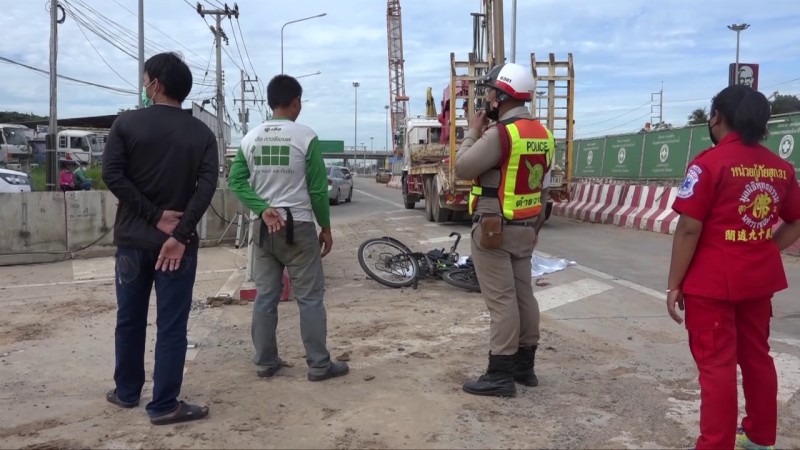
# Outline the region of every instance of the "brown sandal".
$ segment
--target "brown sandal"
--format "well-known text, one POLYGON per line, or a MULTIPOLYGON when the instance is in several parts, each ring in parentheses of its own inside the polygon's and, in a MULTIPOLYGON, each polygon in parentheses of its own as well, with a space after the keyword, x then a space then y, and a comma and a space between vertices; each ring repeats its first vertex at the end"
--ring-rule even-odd
POLYGON ((208 417, 209 409, 207 406, 200 406, 188 404, 180 400, 176 409, 169 413, 151 418, 150 420, 152 425, 166 425, 198 420, 208 417))

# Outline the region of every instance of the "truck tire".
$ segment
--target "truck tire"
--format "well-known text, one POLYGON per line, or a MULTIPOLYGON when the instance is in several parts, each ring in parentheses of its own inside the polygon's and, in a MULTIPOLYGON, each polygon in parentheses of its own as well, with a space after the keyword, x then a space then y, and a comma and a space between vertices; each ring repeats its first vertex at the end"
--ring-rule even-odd
POLYGON ((432 178, 429 177, 424 179, 423 186, 423 190, 425 198, 425 207, 426 217, 429 222, 434 222, 433 209, 433 205, 432 200, 434 197, 431 186, 432 182, 432 178))
POLYGON ((402 180, 402 189, 403 201, 405 209, 411 210, 415 209, 416 205, 416 200, 410 199, 408 194, 407 177, 403 175, 402 180))
POLYGON ((438 179, 436 177, 432 177, 430 185, 432 189, 431 188, 432 214, 434 223, 439 223, 448 222, 450 210, 442 207, 440 203, 439 192, 440 192, 439 187, 438 179))

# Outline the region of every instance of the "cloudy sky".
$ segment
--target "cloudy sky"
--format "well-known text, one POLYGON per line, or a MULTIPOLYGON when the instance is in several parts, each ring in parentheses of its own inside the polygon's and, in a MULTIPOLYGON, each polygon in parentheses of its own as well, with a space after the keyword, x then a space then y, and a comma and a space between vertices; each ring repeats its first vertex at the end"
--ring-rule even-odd
MULTIPOLYGON (((752 27, 741 34, 741 62, 760 63, 760 91, 800 95, 800 0, 764 0, 761 7, 751 0, 518 0, 517 62, 529 64, 530 53, 573 53, 576 76, 576 135, 583 137, 639 130, 651 117, 651 94, 664 87, 664 120, 681 126, 694 108, 709 106, 711 96, 726 85, 728 64, 735 61, 736 35, 725 26, 746 21, 752 27)), ((301 121, 313 127, 322 139, 343 140, 348 147, 354 142, 354 81, 358 81, 358 144, 385 148, 385 105, 389 102, 385 0, 293 0, 287 3, 268 0, 238 0, 240 18, 222 22, 229 41, 223 54, 227 109, 238 126, 238 105, 231 98, 240 95, 240 67, 262 82, 248 98, 263 98, 263 87, 281 68, 280 26, 289 21, 324 13, 323 17, 289 25, 284 30, 284 71, 292 75, 321 74, 302 78, 305 102, 301 121)), ((136 105, 138 97, 136 0, 60 0, 68 10, 66 22, 59 26, 59 74, 129 92, 111 91, 66 80, 59 81, 58 114, 61 118, 108 114, 136 105)), ((472 12, 479 12, 481 0, 402 0, 406 85, 411 114, 424 114, 426 87, 432 87, 437 104, 448 81, 450 51, 463 59, 472 46, 472 12)), ((196 0, 145 0, 147 56, 166 49, 180 51, 192 66, 196 84, 190 98, 199 101, 213 96, 215 76, 213 37, 206 21, 213 24, 213 17, 200 18, 195 9, 196 0)), ((47 70, 49 49, 49 17, 44 0, 3 0, 3 13, 0 17, 0 57, 47 70)), ((48 114, 48 76, 0 60, 0 110, 48 114)), ((510 57, 511 0, 506 0, 506 55, 510 57)), ((206 8, 219 8, 224 0, 200 0, 206 8)), ((262 114, 251 104, 251 126, 258 123, 262 114)), ((234 131, 234 144, 241 137, 234 131)))

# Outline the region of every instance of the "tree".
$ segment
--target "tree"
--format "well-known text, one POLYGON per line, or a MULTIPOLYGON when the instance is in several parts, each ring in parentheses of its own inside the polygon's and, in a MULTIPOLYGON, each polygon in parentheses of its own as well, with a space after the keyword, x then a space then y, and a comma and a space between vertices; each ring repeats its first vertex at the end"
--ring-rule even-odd
POLYGON ((48 118, 44 116, 38 116, 33 114, 27 113, 21 113, 13 111, 0 111, 0 123, 11 123, 44 120, 48 118))
POLYGON ((707 113, 706 108, 698 108, 691 113, 688 117, 689 122, 687 123, 690 125, 697 125, 707 123, 709 119, 707 113))
POLYGON ((800 111, 800 100, 797 96, 789 95, 777 95, 771 103, 773 115, 778 114, 782 114, 787 113, 796 112, 800 111))

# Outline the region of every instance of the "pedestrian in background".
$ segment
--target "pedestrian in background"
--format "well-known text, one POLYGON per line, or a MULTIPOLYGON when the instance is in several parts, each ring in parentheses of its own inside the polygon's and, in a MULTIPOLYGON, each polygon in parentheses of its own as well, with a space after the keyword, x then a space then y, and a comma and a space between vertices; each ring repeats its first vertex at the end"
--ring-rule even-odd
POLYGON ((309 371, 307 376, 310 381, 320 381, 348 374, 349 368, 345 362, 332 362, 326 345, 327 321, 324 303, 324 277, 321 259, 331 251, 332 242, 327 172, 316 135, 309 127, 295 123, 301 111, 302 87, 296 79, 286 75, 278 75, 271 80, 267 88, 268 103, 273 112, 273 118, 252 130, 244 137, 231 169, 228 185, 244 205, 260 217, 254 234, 255 256, 253 270, 257 291, 253 312, 251 333, 255 350, 254 360, 259 378, 273 377, 284 364, 278 354, 277 340, 278 306, 282 290, 282 273, 287 268, 292 291, 296 297, 300 311, 300 327, 309 371), (314 218, 322 229, 317 236, 314 218))
POLYGON ((545 218, 543 202, 547 195, 544 179, 553 158, 554 140, 551 132, 530 115, 524 105, 531 100, 535 86, 531 71, 514 63, 495 66, 479 84, 486 90, 486 112, 480 111, 470 121, 470 129, 458 152, 455 169, 458 178, 475 180, 470 193, 469 210, 473 217, 471 248, 473 260, 483 296, 490 313, 490 351, 488 368, 484 375, 463 385, 464 391, 475 395, 498 396, 515 396, 516 382, 526 386, 535 386, 539 383, 534 371, 535 355, 539 341, 539 307, 531 284, 532 256, 538 235, 545 218), (488 119, 498 122, 487 129, 488 119))
POLYGON ((218 178, 218 158, 216 136, 203 122, 184 111, 181 105, 192 89, 192 75, 186 63, 175 53, 160 53, 148 59, 144 66, 142 99, 148 107, 123 113, 114 121, 104 150, 102 176, 109 189, 119 200, 115 223, 117 318, 115 337, 116 360, 114 376, 116 388, 107 393, 107 401, 128 409, 138 405, 145 380, 144 359, 150 293, 155 284, 157 315, 153 397, 146 407, 151 423, 158 425, 201 419, 208 415, 208 407, 188 404, 177 400, 182 386, 187 342, 187 325, 196 273, 199 243, 196 227, 213 198, 218 178))
POLYGON ((714 146, 698 155, 689 166, 673 208, 680 216, 674 236, 667 290, 667 310, 676 323, 684 322, 675 308, 684 309, 690 349, 698 368, 701 394, 700 434, 696 448, 759 448, 775 445, 777 429, 777 377, 768 341, 773 294, 788 287, 780 252, 800 237, 800 193, 794 167, 760 144, 767 134, 770 106, 764 95, 746 86, 734 85, 723 89, 712 101, 708 130, 714 146), (741 367, 746 413, 737 434, 737 364, 741 367), (784 222, 773 235, 772 229, 780 219, 784 222))

